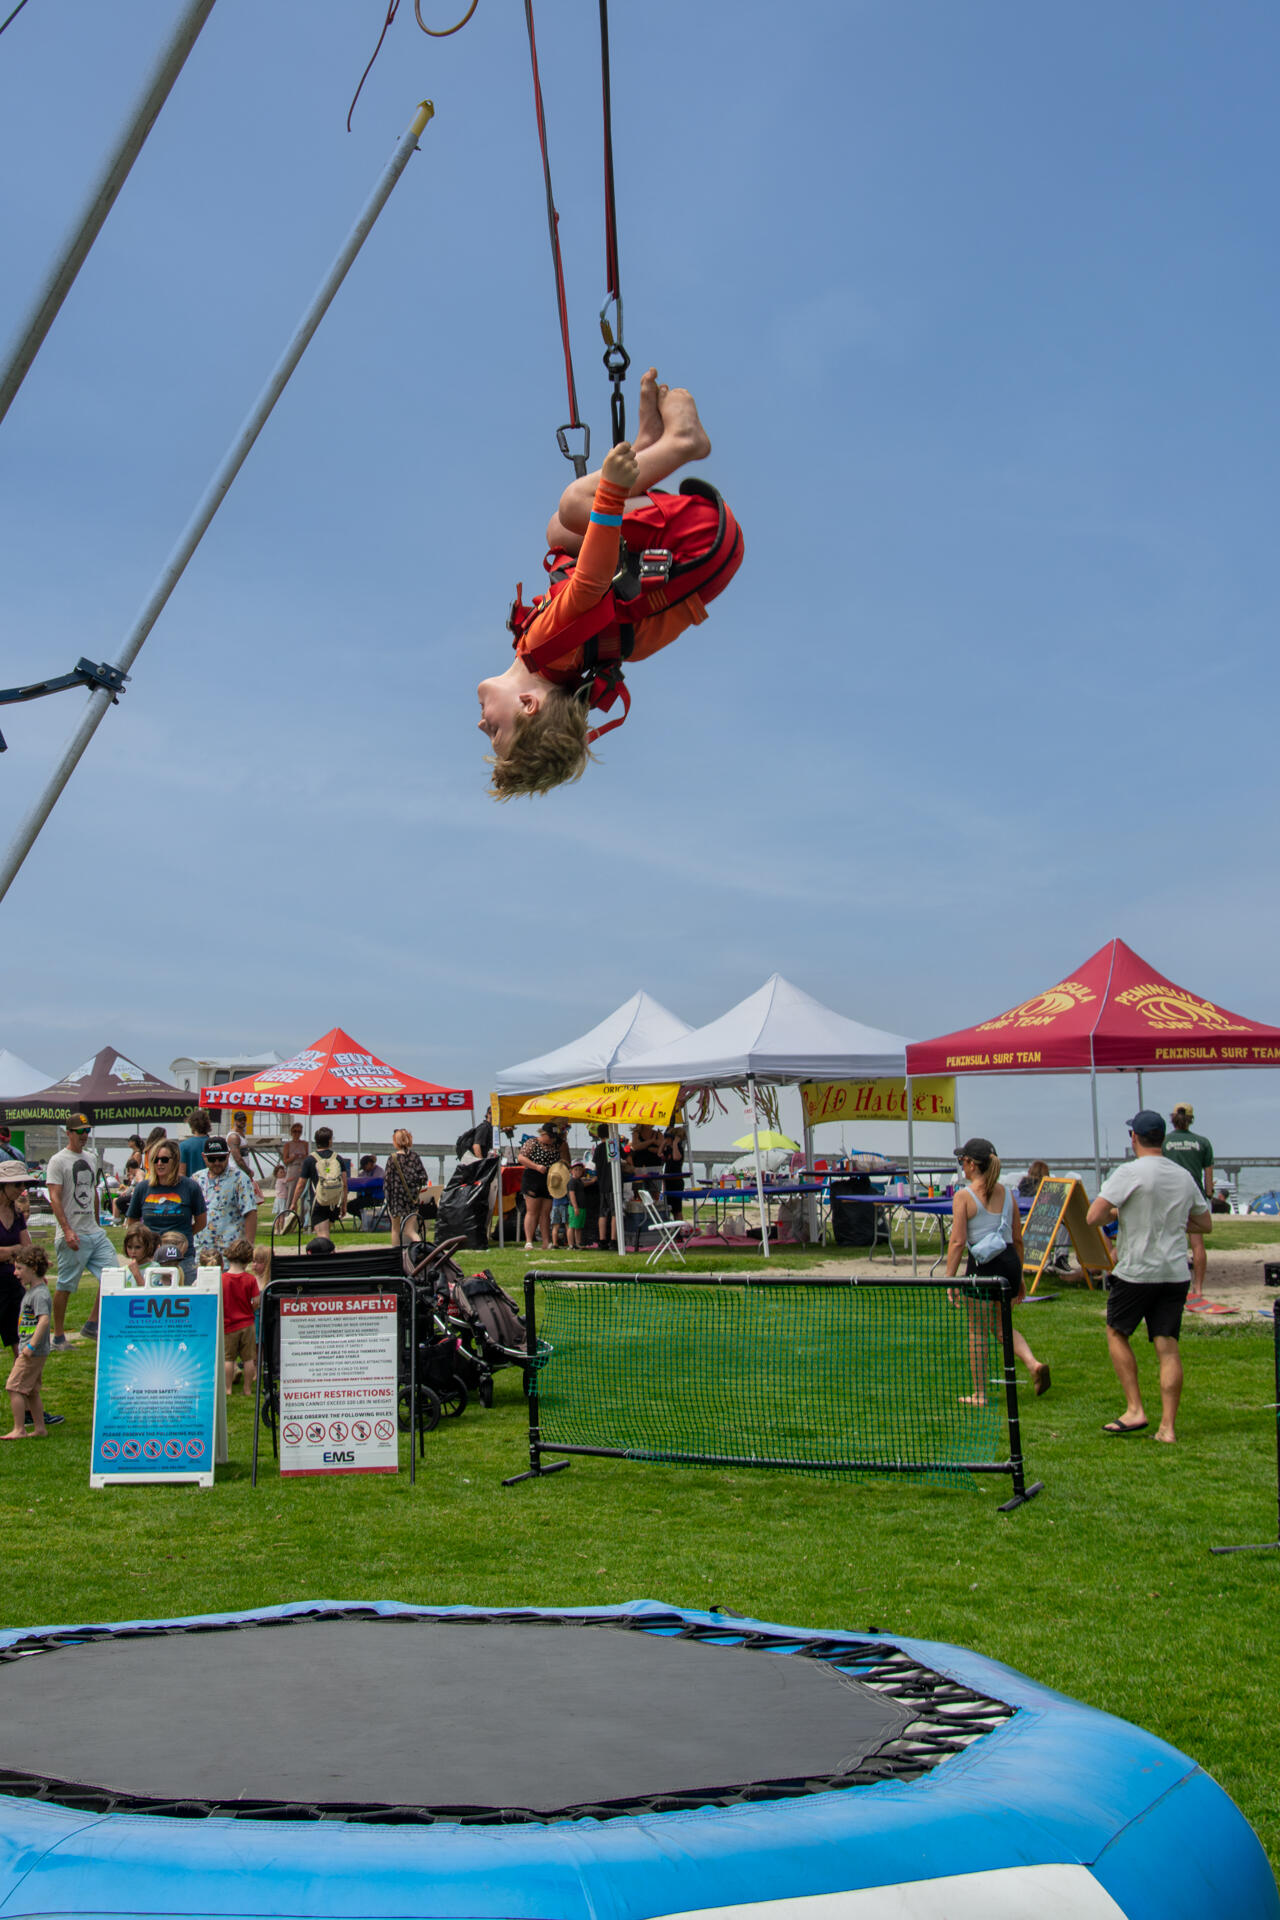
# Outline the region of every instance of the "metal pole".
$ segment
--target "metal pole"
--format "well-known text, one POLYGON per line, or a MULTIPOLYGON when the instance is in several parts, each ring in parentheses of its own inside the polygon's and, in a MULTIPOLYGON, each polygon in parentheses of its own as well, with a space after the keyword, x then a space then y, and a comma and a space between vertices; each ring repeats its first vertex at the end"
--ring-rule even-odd
POLYGON ((766 1259, 770 1257, 767 1210, 765 1201, 759 1139, 757 1095, 754 1076, 749 1075, 747 1084, 752 1106, 752 1123, 756 1186, 761 1222, 762 1254, 766 1259))
POLYGON ((501 1123, 501 1097, 496 1091, 491 1094, 490 1113, 495 1135, 495 1144, 499 1161, 499 1169, 497 1178, 498 1198, 498 1243, 500 1249, 505 1249, 505 1212, 504 1173, 505 1165, 503 1143, 503 1131, 501 1123))
POLYGON ((78 222, 36 298, 0 376, 0 421, 4 418, 76 278, 216 1, 191 0, 137 101, 130 122, 83 207, 78 222))
MULTIPOLYGON (((909 1197, 913 1204, 915 1200, 914 1143, 914 1119, 911 1075, 907 1074, 905 1078, 905 1094, 907 1114, 908 1174, 909 1197)), ((908 1215, 913 1276, 918 1272, 918 1253, 916 1235, 916 1215, 912 1212, 908 1215)))
POLYGON ((1096 1069, 1093 1058, 1092 1038, 1091 1040, 1090 1088, 1091 1099, 1093 1143, 1095 1174, 1095 1197, 1101 1187, 1102 1182, 1097 1095, 1096 1069))
MULTIPOLYGON (((806 1196, 810 1241, 817 1245, 820 1239, 819 1228, 820 1194, 812 1193, 806 1196)), ((813 1179, 813 1129, 805 1113, 803 1119, 803 1145, 805 1161, 805 1178, 811 1184, 813 1179)))
MULTIPOLYGON (((387 167, 304 318, 240 432, 221 463, 123 645, 116 664, 123 673, 130 669, 266 422, 413 152, 418 138, 435 112, 431 102, 422 102, 407 131, 400 138, 387 167)), ((0 872, 0 900, 5 896, 112 701, 111 692, 98 689, 91 694, 83 718, 45 790, 17 831, 0 872)))

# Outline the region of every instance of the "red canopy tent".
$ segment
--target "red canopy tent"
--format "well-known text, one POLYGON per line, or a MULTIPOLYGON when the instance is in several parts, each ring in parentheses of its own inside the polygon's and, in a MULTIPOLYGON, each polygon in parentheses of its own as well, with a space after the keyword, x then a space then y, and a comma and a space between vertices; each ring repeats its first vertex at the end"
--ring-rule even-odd
POLYGON ((1096 1084, 1098 1072, 1280 1066, 1280 1029, 1228 1011, 1172 982, 1119 939, 1113 939, 1067 978, 1008 1011, 964 1030, 906 1047, 907 1078, 934 1074, 1089 1073, 1091 1081, 1095 1170, 1101 1180, 1096 1084))
POLYGON ((473 1091, 436 1085, 394 1069, 358 1045, 346 1031, 336 1027, 314 1043, 288 1059, 240 1081, 201 1089, 200 1105, 221 1110, 267 1110, 289 1115, 356 1116, 358 1121, 371 1114, 388 1115, 442 1111, 453 1113, 473 1110, 473 1091))

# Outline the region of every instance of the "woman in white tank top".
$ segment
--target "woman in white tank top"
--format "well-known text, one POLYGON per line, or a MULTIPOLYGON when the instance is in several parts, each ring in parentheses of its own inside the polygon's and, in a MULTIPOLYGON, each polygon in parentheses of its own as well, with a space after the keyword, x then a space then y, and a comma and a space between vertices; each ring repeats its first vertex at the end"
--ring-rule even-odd
MULTIPOLYGON (((973 1137, 957 1154, 966 1185, 955 1193, 946 1271, 948 1278, 959 1278, 961 1258, 967 1255, 966 1277, 1007 1280, 1015 1289, 1013 1305, 1025 1299, 1021 1215, 1012 1189, 1000 1184, 1000 1162, 990 1141, 973 1137)), ((993 1337, 998 1331, 998 1311, 993 1301, 967 1300, 970 1322, 969 1349, 974 1391, 961 1399, 963 1405, 986 1406, 988 1367, 993 1337)), ((1014 1326, 1013 1343, 1016 1356, 1030 1372, 1036 1395, 1044 1393, 1051 1384, 1050 1367, 1036 1359, 1024 1335, 1014 1326)))

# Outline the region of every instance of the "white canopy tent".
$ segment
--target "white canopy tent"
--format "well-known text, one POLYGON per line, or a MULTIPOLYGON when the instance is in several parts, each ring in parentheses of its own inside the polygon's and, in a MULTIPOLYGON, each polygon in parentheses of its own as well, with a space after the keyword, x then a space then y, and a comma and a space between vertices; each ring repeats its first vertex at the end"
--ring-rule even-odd
POLYGON ((584 1035, 549 1053, 500 1071, 494 1078, 493 1089, 502 1094, 533 1094, 607 1081, 628 1081, 634 1078, 629 1068, 632 1058, 651 1049, 678 1042, 693 1029, 641 989, 584 1035))
MULTIPOLYGON (((677 1043, 693 1029, 643 990, 639 990, 587 1033, 551 1052, 500 1071, 494 1076, 493 1089, 498 1095, 531 1095, 602 1082, 628 1082, 636 1079, 630 1068, 633 1057, 653 1048, 677 1043)), ((618 1128, 610 1127, 613 1192, 620 1248, 624 1248, 621 1169, 617 1146, 618 1128)), ((505 1244, 504 1212, 499 1201, 499 1244, 505 1244)))
POLYGON ((34 1067, 9 1049, 0 1047, 0 1099, 19 1098, 41 1091, 51 1083, 51 1076, 34 1067))
MULTIPOLYGON (((906 1038, 869 1027, 838 1013, 775 973, 761 988, 710 1023, 628 1060, 627 1079, 647 1084, 678 1081, 687 1086, 746 1085, 751 1105, 757 1194, 761 1216, 762 1252, 769 1255, 756 1093, 757 1083, 789 1084, 807 1080, 906 1076, 906 1038)), ((806 1150, 811 1144, 806 1124, 806 1150)))

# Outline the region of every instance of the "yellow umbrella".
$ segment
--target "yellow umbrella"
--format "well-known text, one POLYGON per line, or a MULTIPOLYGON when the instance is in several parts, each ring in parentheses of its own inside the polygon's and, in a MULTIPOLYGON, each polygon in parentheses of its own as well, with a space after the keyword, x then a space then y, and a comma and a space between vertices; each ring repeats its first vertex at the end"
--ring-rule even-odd
MULTIPOLYGON (((777 1131, 769 1130, 761 1130, 758 1135, 759 1148, 763 1151, 782 1149, 798 1150, 799 1143, 777 1131)), ((757 1136, 748 1134, 731 1143, 735 1148, 751 1150, 755 1147, 757 1136)))

